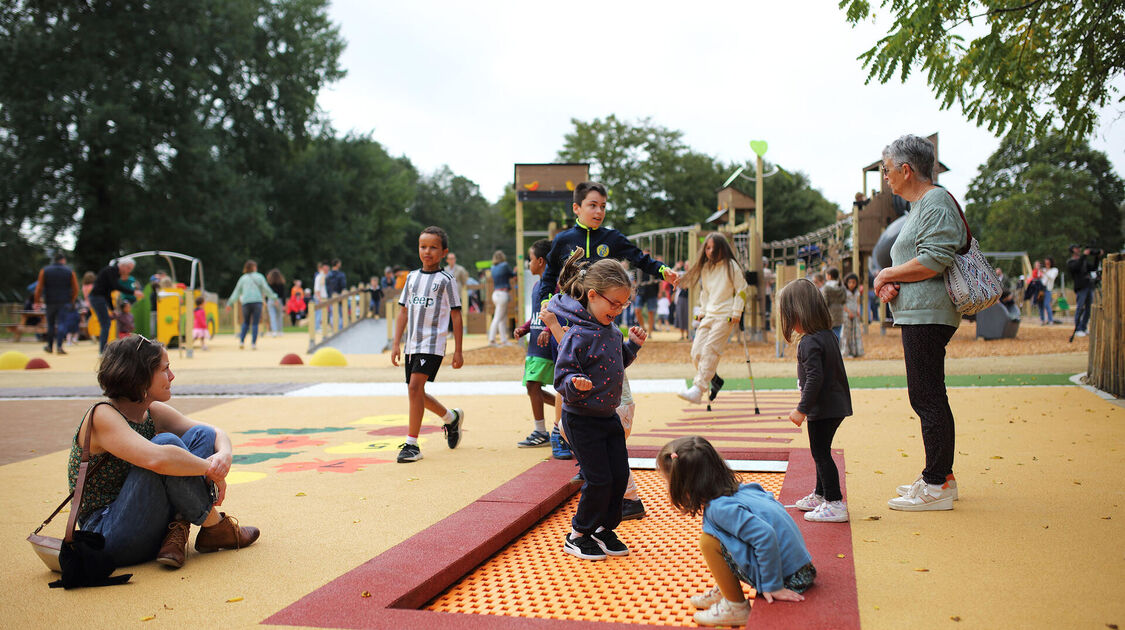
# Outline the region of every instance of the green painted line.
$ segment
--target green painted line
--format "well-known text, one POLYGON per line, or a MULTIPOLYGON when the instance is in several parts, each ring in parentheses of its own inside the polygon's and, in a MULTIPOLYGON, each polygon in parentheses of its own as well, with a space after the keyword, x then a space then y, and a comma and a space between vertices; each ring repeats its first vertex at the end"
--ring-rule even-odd
MULTIPOLYGON (((1071 374, 985 374, 981 375, 946 375, 946 383, 947 387, 1006 387, 1072 385, 1070 380, 1071 374)), ((906 388, 906 375, 888 375, 886 376, 849 377, 849 384, 852 389, 893 388, 906 388)), ((773 378, 755 378, 757 390, 796 390, 796 378, 773 378)), ((751 386, 749 378, 726 378, 723 391, 751 390, 751 386)), ((685 384, 691 384, 690 380, 685 379, 685 384)))

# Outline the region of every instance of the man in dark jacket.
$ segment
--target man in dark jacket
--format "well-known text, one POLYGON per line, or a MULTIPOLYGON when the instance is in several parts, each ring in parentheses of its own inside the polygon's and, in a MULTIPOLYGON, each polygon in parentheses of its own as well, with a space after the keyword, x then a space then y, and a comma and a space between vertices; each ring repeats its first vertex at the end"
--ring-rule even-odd
MULTIPOLYGON (((332 267, 326 279, 326 288, 330 298, 342 294, 346 291, 346 275, 341 269, 342 263, 339 258, 334 258, 331 263, 332 267)), ((338 315, 337 329, 341 329, 343 325, 343 302, 337 304, 337 317, 338 315)), ((331 310, 329 308, 329 316, 330 322, 332 315, 331 310)))
POLYGON ((1072 279, 1072 283, 1076 296, 1075 327, 1075 336, 1082 337, 1087 336, 1087 327, 1090 314, 1090 307, 1094 285, 1092 272, 1097 269, 1098 261, 1101 251, 1088 248, 1083 249, 1076 245, 1071 245, 1070 250, 1071 257, 1067 262, 1067 270, 1072 279))
POLYGON ((66 255, 58 254, 53 258, 53 263, 40 270, 34 296, 34 302, 45 304, 47 324, 47 335, 45 351, 51 353, 57 337, 58 354, 66 354, 63 345, 65 330, 56 334, 57 324, 61 315, 72 308, 78 294, 78 283, 75 273, 66 263, 66 255))

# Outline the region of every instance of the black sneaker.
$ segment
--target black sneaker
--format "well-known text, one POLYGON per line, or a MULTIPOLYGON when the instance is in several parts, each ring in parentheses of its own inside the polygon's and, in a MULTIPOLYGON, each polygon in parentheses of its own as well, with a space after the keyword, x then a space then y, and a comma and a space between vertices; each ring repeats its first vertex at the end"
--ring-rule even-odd
POLYGON ((604 529, 589 535, 605 554, 613 556, 624 556, 629 555, 629 549, 616 535, 612 530, 604 529))
POLYGON ((449 449, 455 449, 458 445, 461 439, 461 428, 464 417, 464 412, 460 409, 453 409, 454 419, 452 422, 444 424, 443 427, 446 437, 449 449))
POLYGON ((521 448, 532 448, 549 446, 551 443, 550 436, 546 432, 535 430, 526 438, 516 445, 521 448))
POLYGON ((400 445, 401 449, 397 457, 397 463, 409 463, 421 460, 423 456, 418 445, 404 444, 400 445))
POLYGON ((712 401, 716 398, 719 392, 722 388, 725 382, 718 374, 715 374, 711 380, 710 386, 709 400, 712 401))
POLYGON ((567 534, 564 544, 564 551, 579 558, 590 560, 605 560, 607 556, 601 545, 594 541, 590 535, 575 537, 571 534, 567 534))
POLYGON ((624 499, 623 501, 621 521, 627 520, 640 519, 646 517, 646 510, 641 500, 634 500, 624 499))

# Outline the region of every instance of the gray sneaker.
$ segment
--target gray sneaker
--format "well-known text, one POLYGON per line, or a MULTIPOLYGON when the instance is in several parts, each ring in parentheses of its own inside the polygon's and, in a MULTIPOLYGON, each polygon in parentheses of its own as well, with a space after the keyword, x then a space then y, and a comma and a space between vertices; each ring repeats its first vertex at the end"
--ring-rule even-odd
POLYGON ((409 463, 421 460, 423 457, 418 445, 404 444, 401 445, 401 449, 397 457, 397 463, 409 463))
POLYGON ((535 430, 529 436, 522 441, 518 442, 517 446, 521 448, 533 448, 550 446, 550 435, 546 432, 535 430))

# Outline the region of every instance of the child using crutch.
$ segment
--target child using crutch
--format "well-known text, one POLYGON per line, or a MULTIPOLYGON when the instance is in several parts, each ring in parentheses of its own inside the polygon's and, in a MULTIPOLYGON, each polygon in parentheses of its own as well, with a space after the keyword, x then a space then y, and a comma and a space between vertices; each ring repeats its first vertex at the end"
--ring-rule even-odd
POLYGON ((715 232, 707 237, 696 260, 681 281, 686 287, 699 282, 702 312, 691 352, 692 361, 696 369, 693 384, 677 395, 681 398, 695 404, 701 403, 706 393, 711 389, 720 356, 732 329, 741 320, 744 304, 743 292, 747 284, 740 265, 734 258, 734 253, 728 240, 721 233, 715 232))
POLYGON ((656 460, 657 468, 667 482, 670 501, 680 512, 694 516, 702 513, 703 519, 700 549, 717 586, 703 593, 691 597, 689 602, 700 611, 693 616, 698 624, 710 626, 740 626, 746 624, 750 610, 740 583, 746 582, 767 601, 804 601, 802 593, 814 583, 816 571, 799 530, 782 505, 757 483, 740 484, 738 478, 708 441, 697 435, 672 440, 661 449, 656 460))
POLYGON ((647 338, 647 331, 637 326, 630 329, 628 340, 624 342, 613 321, 633 296, 631 280, 619 262, 606 259, 591 263, 583 259, 585 254, 579 248, 565 262, 560 278, 562 291, 547 303, 547 310, 570 321, 570 327, 560 341, 555 369, 554 386, 562 400, 562 428, 578 461, 584 480, 578 506, 572 521, 572 532, 565 537, 564 551, 581 559, 604 560, 608 555, 627 556, 630 550, 614 533, 621 520, 621 506, 630 473, 623 426, 616 412, 620 402, 625 370, 647 338))
POLYGON ((807 418, 810 448, 817 472, 816 487, 812 493, 796 502, 797 508, 806 512, 804 519, 815 522, 846 522, 849 517, 840 487, 838 470, 831 454, 832 440, 844 417, 852 415, 850 390, 837 338, 832 329, 832 320, 826 303, 813 283, 804 278, 789 282, 778 295, 781 333, 788 344, 794 334, 800 335, 797 352, 799 385, 801 398, 797 408, 790 412, 789 418, 798 428, 807 418))

